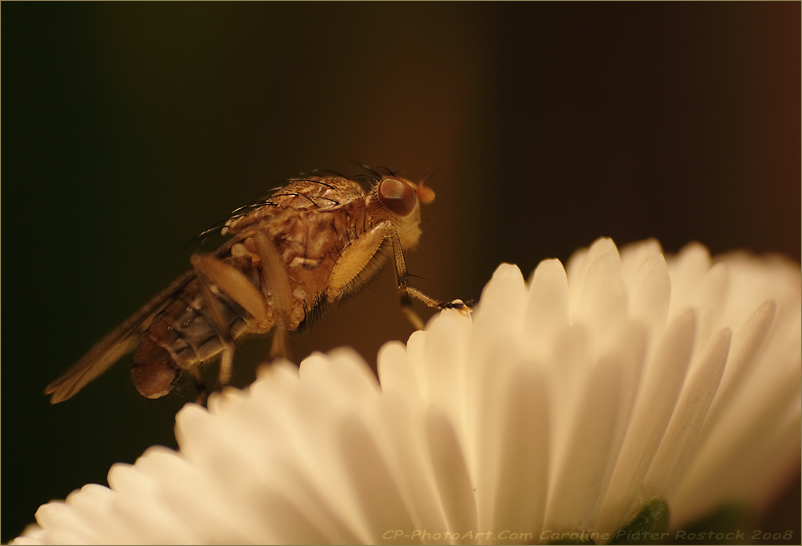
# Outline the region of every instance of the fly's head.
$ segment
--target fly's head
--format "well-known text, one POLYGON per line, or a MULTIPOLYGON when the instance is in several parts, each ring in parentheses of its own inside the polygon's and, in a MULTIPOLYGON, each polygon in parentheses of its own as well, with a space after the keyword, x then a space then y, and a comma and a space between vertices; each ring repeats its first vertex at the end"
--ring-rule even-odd
POLYGON ((427 204, 433 202, 435 193, 422 182, 418 184, 397 176, 385 176, 374 185, 368 198, 369 202, 368 206, 371 214, 379 221, 384 220, 391 222, 400 240, 402 248, 407 249, 416 245, 422 232, 419 227, 420 219, 420 203, 427 204))

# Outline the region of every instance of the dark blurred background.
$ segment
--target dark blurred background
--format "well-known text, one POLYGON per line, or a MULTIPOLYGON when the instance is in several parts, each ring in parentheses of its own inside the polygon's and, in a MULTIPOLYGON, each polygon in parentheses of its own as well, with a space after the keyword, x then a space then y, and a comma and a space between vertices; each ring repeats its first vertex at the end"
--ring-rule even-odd
MULTIPOLYGON (((428 176, 438 199, 425 209, 421 248, 407 257, 414 285, 438 299, 476 298, 500 261, 517 263, 527 276, 542 258, 560 258, 606 234, 620 244, 655 236, 670 253, 697 239, 716 253, 736 248, 800 256, 800 3, 351 3, 2 3, 2 320, 2 542, 18 535, 40 505, 90 482, 103 483, 110 464, 133 461, 151 444, 174 446, 173 415, 193 395, 191 387, 154 402, 141 398, 129 382, 127 364, 120 363, 70 401, 51 407, 41 390, 99 339, 187 268, 191 252, 208 248, 187 241, 282 179, 318 168, 362 173, 353 160, 403 171, 415 180, 428 176)), ((387 270, 362 293, 292 340, 296 357, 342 345, 355 346, 371 364, 384 341, 407 338, 412 330, 398 312, 392 272, 387 270)), ((237 353, 234 385, 248 385, 266 352, 266 342, 253 341, 237 353)), ((791 527, 799 531, 798 477, 780 507, 792 510, 791 527)))

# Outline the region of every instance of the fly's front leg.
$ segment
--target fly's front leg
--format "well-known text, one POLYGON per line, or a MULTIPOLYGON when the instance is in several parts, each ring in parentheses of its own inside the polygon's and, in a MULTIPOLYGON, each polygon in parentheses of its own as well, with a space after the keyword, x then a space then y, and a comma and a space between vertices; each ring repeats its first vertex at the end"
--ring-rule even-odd
POLYGON ((191 261, 198 275, 198 280, 201 292, 221 340, 225 347, 222 352, 219 376, 219 384, 226 385, 230 379, 233 363, 234 346, 229 327, 226 323, 219 299, 213 294, 212 283, 248 312, 254 319, 258 327, 263 328, 270 322, 266 305, 262 296, 241 271, 210 255, 202 254, 196 254, 192 256, 191 261))
POLYGON ((424 323, 420 316, 415 312, 412 306, 412 302, 413 298, 420 301, 429 307, 440 310, 447 309, 456 309, 466 313, 470 312, 471 302, 466 303, 460 300, 455 300, 451 302, 440 301, 430 297, 415 288, 408 286, 408 272, 406 267, 404 253, 397 235, 392 231, 391 237, 400 294, 400 300, 402 313, 413 326, 416 330, 423 330, 424 323))

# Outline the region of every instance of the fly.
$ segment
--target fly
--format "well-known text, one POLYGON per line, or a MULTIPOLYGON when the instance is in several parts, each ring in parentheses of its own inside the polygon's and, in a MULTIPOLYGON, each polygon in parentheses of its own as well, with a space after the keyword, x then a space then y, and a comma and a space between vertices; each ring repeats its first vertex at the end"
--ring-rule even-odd
POLYGON ((385 175, 370 169, 371 190, 367 193, 358 182, 339 175, 315 175, 292 179, 269 198, 235 210, 220 232, 232 237, 212 254, 195 253, 191 258, 192 267, 89 350, 87 354, 45 389, 53 404, 66 400, 132 350, 131 378, 140 395, 156 399, 169 393, 186 371, 198 385, 199 401, 207 394, 198 366, 219 354, 221 358, 218 381, 223 386, 231 377, 235 340, 243 336, 272 334, 271 358, 286 354, 286 334, 298 329, 313 309, 335 302, 358 290, 390 260, 394 262, 404 315, 420 330, 424 325, 411 306, 414 298, 435 309, 455 308, 467 310, 468 306, 459 300, 451 302, 438 301, 409 286, 404 251, 417 245, 420 235, 420 203, 431 203, 435 193, 422 183, 416 184, 387 170, 385 175))

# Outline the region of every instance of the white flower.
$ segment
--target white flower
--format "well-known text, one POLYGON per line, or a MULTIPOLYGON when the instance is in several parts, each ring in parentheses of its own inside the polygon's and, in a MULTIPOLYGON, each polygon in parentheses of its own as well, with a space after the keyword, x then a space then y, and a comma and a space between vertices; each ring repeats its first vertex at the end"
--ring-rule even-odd
POLYGON ((180 452, 152 447, 133 465, 114 465, 107 476, 111 489, 93 484, 38 509, 36 521, 16 543, 430 543, 551 542, 570 532, 605 543, 653 497, 668 503, 672 528, 680 528, 731 500, 764 507, 791 469, 800 467, 800 267, 781 259, 732 254, 712 260, 703 246, 693 243, 666 262, 658 243, 652 240, 625 247, 620 254, 611 240, 601 239, 572 257, 565 270, 558 260, 541 261, 527 286, 517 266, 501 264, 470 318, 455 311, 442 312, 404 344, 386 343, 377 358, 381 387, 364 362, 348 348, 308 357, 298 369, 285 362, 263 369, 247 391, 228 390, 209 399, 209 411, 190 403, 177 416, 176 431, 180 452))

